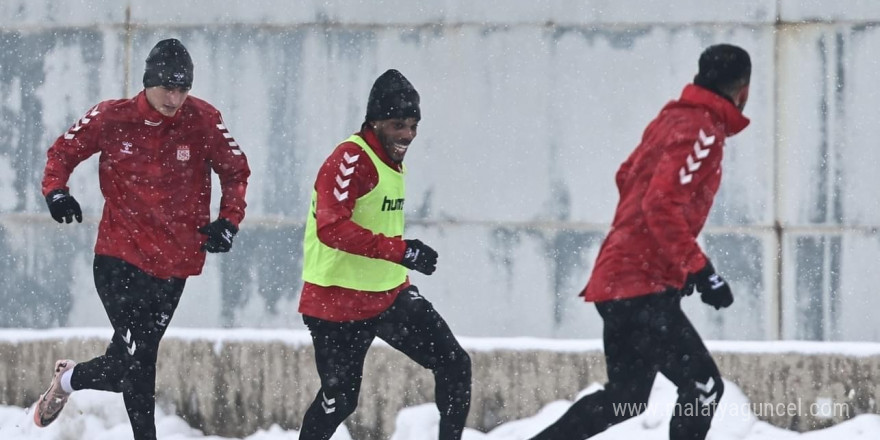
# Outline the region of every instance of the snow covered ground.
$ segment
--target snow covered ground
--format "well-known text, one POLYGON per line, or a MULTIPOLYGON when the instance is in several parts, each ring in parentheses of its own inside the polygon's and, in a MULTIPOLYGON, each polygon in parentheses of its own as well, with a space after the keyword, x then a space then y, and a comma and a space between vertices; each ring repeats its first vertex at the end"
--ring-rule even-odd
MULTIPOLYGON (((121 395, 94 391, 79 391, 73 395, 67 407, 55 423, 47 428, 41 429, 33 425, 31 409, 9 406, 0 406, 0 440, 81 440, 116 440, 132 437, 121 395)), ((848 421, 827 429, 801 434, 777 428, 758 420, 749 410, 749 402, 737 386, 727 381, 725 392, 708 438, 712 440, 769 440, 792 438, 810 440, 864 440, 880 438, 880 415, 860 415, 848 421)), ((658 440, 667 438, 669 416, 676 398, 675 387, 662 376, 658 376, 646 412, 593 438, 600 440, 623 439, 658 440)), ((532 417, 505 423, 487 433, 469 429, 465 432, 464 440, 522 440, 538 432, 560 416, 572 402, 558 401, 549 404, 532 417)), ((391 440, 433 440, 437 438, 439 416, 435 407, 429 404, 405 409, 398 414, 396 430, 391 440)), ((159 409, 157 419, 158 438, 165 440, 202 439, 223 440, 223 437, 209 436, 189 427, 181 418, 166 413, 159 409)), ((299 437, 297 431, 285 431, 275 426, 248 436, 245 440, 293 440, 299 437)), ((351 435, 341 426, 332 440, 351 440, 351 435)), ((591 392, 600 386, 595 384, 582 391, 581 395, 591 392)))

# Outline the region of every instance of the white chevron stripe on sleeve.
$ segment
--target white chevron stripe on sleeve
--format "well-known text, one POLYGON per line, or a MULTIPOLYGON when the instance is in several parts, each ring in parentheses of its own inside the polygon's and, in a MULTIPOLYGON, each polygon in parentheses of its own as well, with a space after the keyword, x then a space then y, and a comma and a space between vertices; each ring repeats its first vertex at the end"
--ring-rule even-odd
POLYGON ((693 175, 687 173, 684 167, 683 166, 680 170, 679 174, 680 182, 682 185, 686 185, 692 181, 693 175))
POLYGON ((700 129, 698 134, 701 145, 708 146, 713 145, 715 140, 715 136, 707 136, 702 129, 700 129))
POLYGON ((693 146, 694 154, 686 156, 686 166, 681 167, 679 173, 680 184, 685 185, 691 182, 693 178, 692 173, 698 170, 702 165, 701 160, 707 158, 711 151, 710 146, 714 144, 716 136, 707 136, 701 128, 698 133, 698 139, 693 146))
POLYGON ((691 172, 698 170, 701 166, 701 162, 700 161, 696 161, 694 160, 692 155, 688 155, 686 161, 688 170, 691 172))
POLYGON ((78 131, 82 129, 84 125, 88 124, 92 119, 101 112, 97 110, 97 106, 95 106, 80 119, 75 122, 74 126, 69 129, 64 135, 64 139, 68 140, 73 139, 78 131))
POLYGON ((333 190, 334 195, 338 201, 342 201, 348 198, 348 191, 342 192, 340 193, 339 189, 335 188, 334 187, 334 192, 333 190))
POLYGON ((358 160, 360 156, 359 154, 352 156, 349 155, 348 152, 344 152, 344 159, 346 163, 351 164, 352 164, 358 160))
POLYGON ((701 149, 700 146, 701 146, 699 142, 695 142, 694 145, 694 152, 696 156, 698 159, 702 159, 706 158, 709 154, 711 150, 708 147, 704 149, 701 149))

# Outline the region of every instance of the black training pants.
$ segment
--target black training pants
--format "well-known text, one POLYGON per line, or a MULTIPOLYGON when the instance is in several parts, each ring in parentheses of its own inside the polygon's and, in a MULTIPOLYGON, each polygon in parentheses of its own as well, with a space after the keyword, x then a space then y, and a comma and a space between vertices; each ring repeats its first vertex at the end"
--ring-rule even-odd
POLYGON ((360 321, 332 322, 306 316, 302 317, 311 332, 321 387, 305 415, 299 440, 328 440, 337 428, 356 409, 363 373, 364 358, 374 338, 378 337, 422 366, 431 370, 435 378, 435 400, 441 416, 439 431, 439 440, 457 440, 461 438, 469 410, 471 393, 471 362, 469 356, 461 347, 446 323, 428 300, 421 296, 414 285, 400 293, 390 308, 375 318, 360 321))
POLYGON ((717 404, 723 392, 723 383, 716 365, 697 332, 680 307, 681 295, 679 291, 670 291, 629 299, 596 303, 597 308, 604 321, 603 334, 608 381, 603 389, 579 399, 560 419, 532 439, 535 440, 573 440, 586 439, 644 411, 657 371, 669 378, 678 388, 679 398, 674 409, 670 427, 670 440, 705 440, 717 404))
POLYGON ((71 384, 74 389, 91 389, 123 393, 126 408, 136 440, 155 440, 155 387, 157 355, 160 342, 175 311, 185 284, 185 279, 160 279, 149 275, 124 260, 96 254, 93 267, 96 288, 114 330, 110 344, 103 355, 77 365, 71 378, 71 384))

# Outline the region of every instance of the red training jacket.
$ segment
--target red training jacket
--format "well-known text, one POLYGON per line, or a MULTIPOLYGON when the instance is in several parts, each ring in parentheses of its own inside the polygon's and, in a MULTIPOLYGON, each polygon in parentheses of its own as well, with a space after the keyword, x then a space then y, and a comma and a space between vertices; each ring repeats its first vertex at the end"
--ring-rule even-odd
POLYGON ((668 103, 646 129, 640 144, 620 167, 616 175, 620 198, 611 229, 602 245, 589 281, 581 295, 588 301, 598 302, 636 297, 683 287, 687 275, 704 267, 707 260, 696 240, 707 218, 721 179, 721 164, 725 139, 743 130, 750 122, 730 101, 708 90, 690 83, 685 87, 679 100, 668 103))
MULTIPOLYGON (((353 222, 351 216, 357 199, 372 190, 378 182, 378 172, 373 164, 356 143, 343 141, 321 165, 314 187, 317 193, 316 202, 316 222, 318 238, 327 246, 346 252, 372 258, 382 259, 396 263, 402 261, 406 245, 401 237, 389 237, 374 233, 353 222), (348 188, 349 196, 341 201, 332 194, 337 187, 337 177, 346 153, 350 156, 361 155, 365 160, 356 161, 348 188)), ((335 286, 326 287, 304 282, 298 311, 305 315, 329 321, 340 322, 369 319, 378 315, 391 306, 400 291, 410 285, 408 277, 400 286, 385 292, 367 292, 335 286)), ((393 169, 400 170, 400 165, 392 161, 384 150, 375 134, 368 126, 364 125, 358 135, 362 137, 382 161, 393 169)))
POLYGON ((200 248, 207 238, 196 230, 210 222, 211 170, 218 174, 222 189, 219 216, 238 226, 245 214, 245 194, 250 171, 246 157, 226 128, 218 110, 204 101, 189 95, 174 117, 165 117, 151 107, 143 91, 132 99, 102 101, 82 117, 50 147, 42 185, 43 196, 56 189, 67 189, 68 178, 78 163, 99 152, 99 181, 105 201, 95 249, 96 254, 117 257, 158 278, 183 278, 201 273, 206 254, 200 248))

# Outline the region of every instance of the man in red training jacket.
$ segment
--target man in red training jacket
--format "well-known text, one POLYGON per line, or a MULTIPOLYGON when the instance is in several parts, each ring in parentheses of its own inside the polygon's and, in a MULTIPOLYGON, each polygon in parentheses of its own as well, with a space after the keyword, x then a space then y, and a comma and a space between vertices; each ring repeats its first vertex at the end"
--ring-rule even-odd
POLYGON ((701 338, 680 307, 681 298, 698 289, 704 302, 718 309, 730 306, 734 300, 730 288, 695 241, 706 220, 721 180, 721 163, 726 138, 743 130, 750 121, 741 113, 748 99, 751 65, 747 51, 733 45, 721 44, 707 48, 700 56, 698 75, 683 91, 679 100, 668 103, 646 129, 641 142, 615 174, 620 198, 610 232, 603 243, 589 282, 581 295, 595 304, 604 322, 603 337, 608 380, 603 389, 577 400, 560 419, 537 435, 532 440, 565 440, 586 439, 640 413, 645 407, 656 375, 659 371, 678 387, 679 397, 670 425, 670 440, 704 440, 723 390, 722 376, 701 338))
POLYGON ((155 381, 158 347, 178 304, 187 277, 201 274, 207 252, 228 252, 246 211, 245 194, 250 171, 246 157, 227 129, 218 110, 205 101, 188 95, 193 81, 193 64, 187 49, 175 38, 159 41, 147 57, 143 80, 144 90, 131 99, 108 100, 95 105, 50 147, 41 189, 53 218, 60 223, 82 222, 82 211, 66 185, 74 167, 94 154, 99 154, 99 180, 105 203, 99 227, 93 268, 96 289, 115 332, 104 355, 78 364, 71 360, 57 360, 52 382, 35 406, 34 421, 40 427, 54 422, 73 390, 88 389, 122 392, 135 440, 155 440, 155 381), (218 173, 222 190, 218 219, 210 222, 211 172, 218 173))

